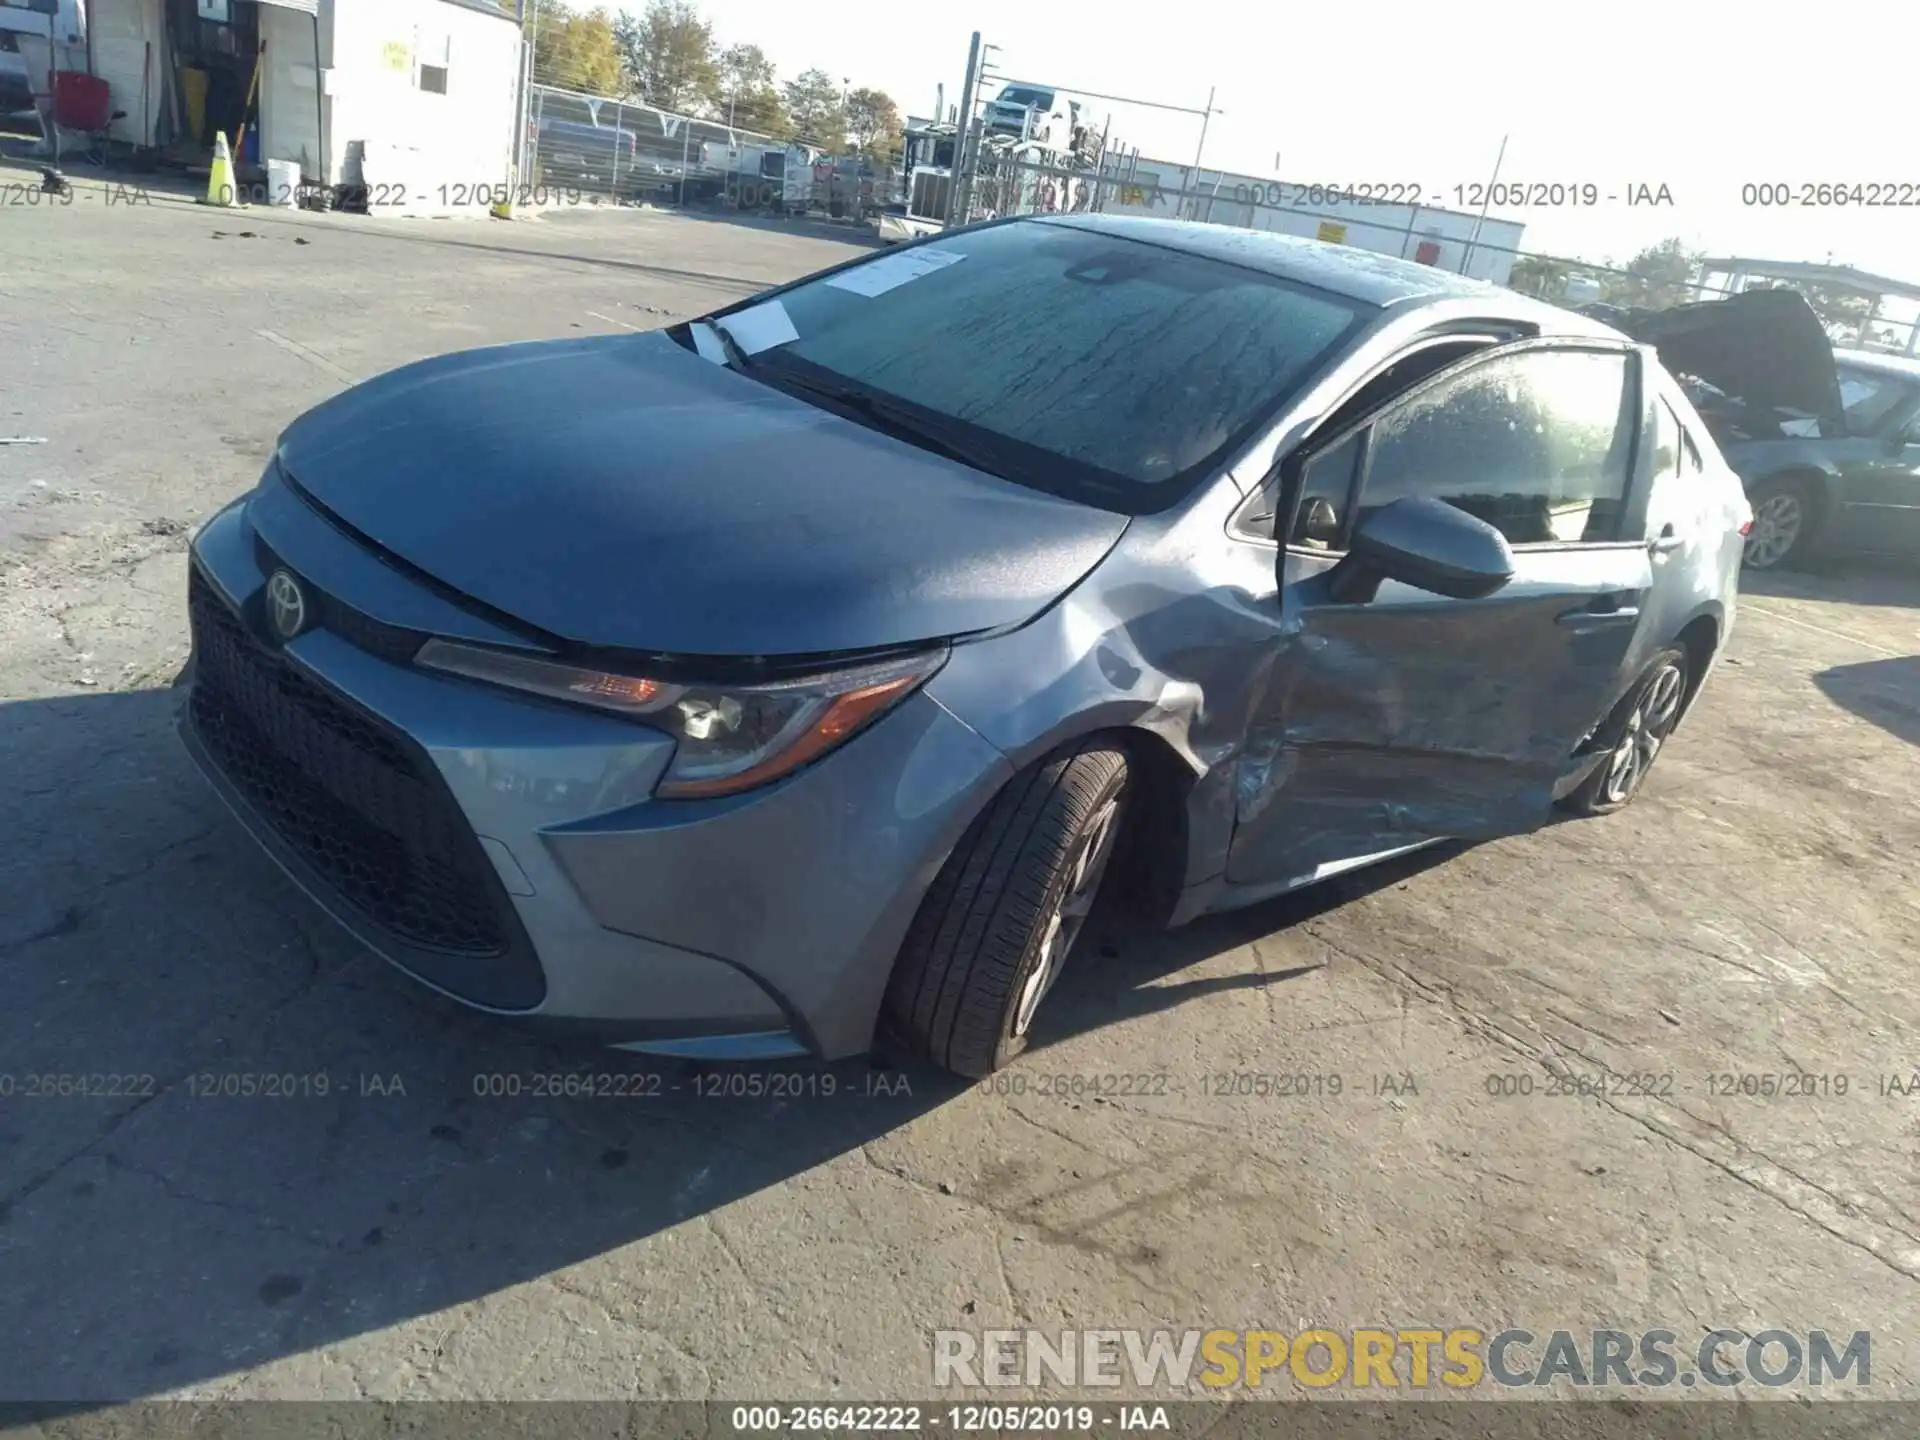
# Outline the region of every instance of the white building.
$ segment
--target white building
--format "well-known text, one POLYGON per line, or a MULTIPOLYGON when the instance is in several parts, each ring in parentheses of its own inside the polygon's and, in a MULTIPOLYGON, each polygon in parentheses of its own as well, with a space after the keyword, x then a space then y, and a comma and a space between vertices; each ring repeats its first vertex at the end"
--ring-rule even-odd
POLYGON ((487 203, 484 188, 508 182, 516 149, 524 59, 518 0, 91 0, 90 68, 111 86, 113 110, 127 112, 113 127, 113 138, 176 153, 208 150, 215 130, 233 139, 245 114, 249 137, 237 158, 244 173, 272 159, 296 162, 305 180, 368 185, 379 209, 438 210, 487 203))

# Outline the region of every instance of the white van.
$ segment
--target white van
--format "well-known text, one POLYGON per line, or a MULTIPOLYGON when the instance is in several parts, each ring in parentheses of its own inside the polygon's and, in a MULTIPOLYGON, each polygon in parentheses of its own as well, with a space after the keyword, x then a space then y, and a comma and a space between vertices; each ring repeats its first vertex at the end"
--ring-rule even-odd
POLYGON ((51 89, 51 70, 86 70, 85 0, 57 0, 57 13, 52 16, 27 7, 25 0, 0 0, 0 120, 34 110, 34 96, 47 96, 51 89), (53 47, 49 49, 49 20, 53 47))

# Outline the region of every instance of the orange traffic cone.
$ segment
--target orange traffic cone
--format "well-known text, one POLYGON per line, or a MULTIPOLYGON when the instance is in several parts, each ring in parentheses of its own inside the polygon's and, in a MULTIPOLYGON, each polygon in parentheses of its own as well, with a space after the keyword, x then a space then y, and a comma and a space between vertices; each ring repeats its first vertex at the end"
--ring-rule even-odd
POLYGON ((208 188, 203 203, 224 208, 234 208, 240 203, 232 158, 224 132, 217 132, 215 150, 209 174, 208 188))

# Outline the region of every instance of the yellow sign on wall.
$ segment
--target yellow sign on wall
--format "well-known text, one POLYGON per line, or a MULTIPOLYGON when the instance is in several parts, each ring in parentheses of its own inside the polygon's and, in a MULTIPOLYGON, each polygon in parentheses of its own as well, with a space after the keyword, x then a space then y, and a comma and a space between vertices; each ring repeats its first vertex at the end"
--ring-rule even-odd
POLYGON ((407 41, 387 41, 383 47, 382 56, 386 68, 397 71, 411 70, 413 62, 413 48, 407 41))
POLYGON ((1318 224, 1316 238, 1322 242, 1337 243, 1345 243, 1348 227, 1343 223, 1323 220, 1318 224))

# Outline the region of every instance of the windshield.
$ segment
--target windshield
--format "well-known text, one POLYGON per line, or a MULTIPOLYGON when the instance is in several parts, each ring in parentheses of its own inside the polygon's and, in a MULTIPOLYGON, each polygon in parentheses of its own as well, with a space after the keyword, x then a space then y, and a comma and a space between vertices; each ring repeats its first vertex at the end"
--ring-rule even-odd
POLYGON ((833 382, 885 400, 996 457, 994 473, 1104 508, 1140 514, 1170 506, 1231 447, 1248 439, 1311 370, 1363 323, 1368 306, 1232 264, 1062 224, 1028 221, 943 236, 936 244, 883 254, 850 269, 801 283, 777 296, 796 337, 756 355, 750 373, 770 381, 833 382))
POLYGON ((998 102, 1029 106, 1051 107, 1053 100, 1053 92, 1036 90, 1027 87, 1011 86, 1002 90, 997 98, 998 102))

